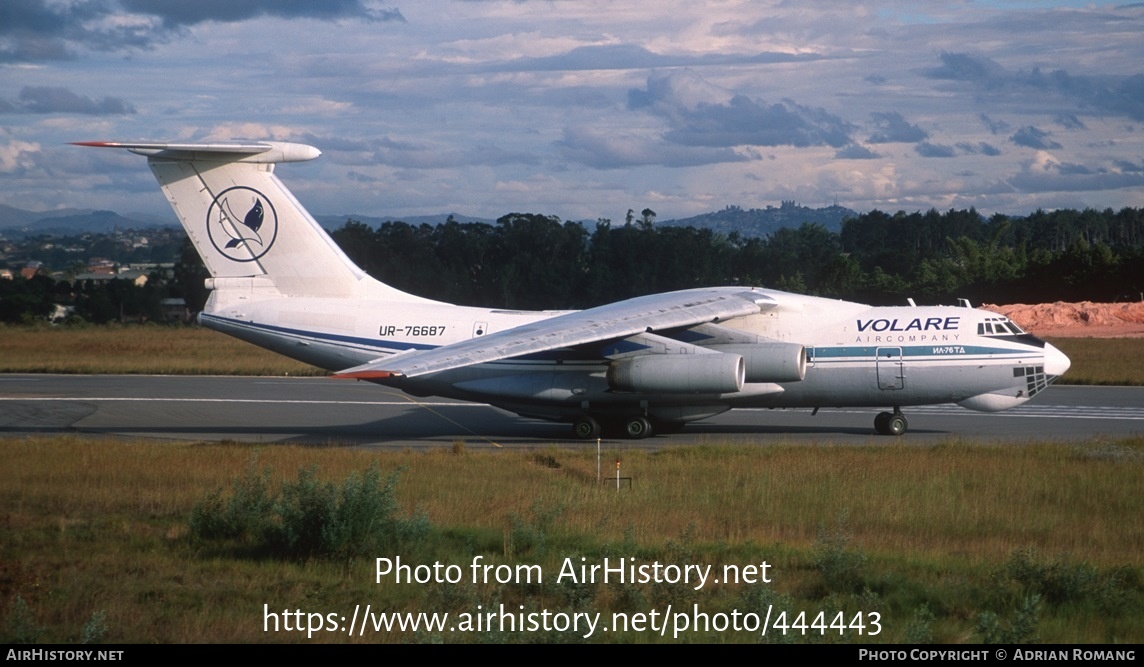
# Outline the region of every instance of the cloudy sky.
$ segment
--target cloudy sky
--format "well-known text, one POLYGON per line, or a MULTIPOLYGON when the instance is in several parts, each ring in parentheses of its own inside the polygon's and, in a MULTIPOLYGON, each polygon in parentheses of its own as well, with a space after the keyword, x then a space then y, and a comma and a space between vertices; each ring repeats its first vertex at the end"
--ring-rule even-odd
POLYGON ((1018 0, 737 1, 443 0, 3 0, 0 4, 0 203, 35 210, 74 207, 150 212, 169 211, 141 157, 66 145, 68 141, 277 139, 310 143, 324 152, 316 162, 283 166, 278 173, 314 213, 407 216, 451 212, 494 218, 512 211, 552 214, 565 219, 623 218, 627 210, 650 207, 666 220, 735 205, 759 208, 789 199, 814 207, 838 203, 863 212, 977 207, 982 212, 1028 213, 1038 208, 1144 206, 1144 5, 1018 0))

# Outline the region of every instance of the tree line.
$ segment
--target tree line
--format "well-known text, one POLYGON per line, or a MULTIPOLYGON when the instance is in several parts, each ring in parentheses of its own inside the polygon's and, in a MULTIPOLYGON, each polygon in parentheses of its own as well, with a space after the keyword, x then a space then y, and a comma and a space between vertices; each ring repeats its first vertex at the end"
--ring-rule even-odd
MULTIPOLYGON (((1127 209, 1039 211, 1025 217, 981 216, 974 209, 890 214, 876 210, 847 219, 838 233, 814 222, 779 230, 763 238, 690 227, 656 225, 654 210, 616 225, 604 218, 590 225, 541 214, 509 213, 492 224, 447 222, 437 225, 386 222, 375 228, 350 219, 332 235, 350 258, 377 279, 414 294, 452 303, 514 309, 579 309, 645 294, 705 286, 740 284, 878 304, 902 304, 910 296, 920 303, 952 303, 959 297, 978 303, 1141 300, 1144 289, 1144 209, 1127 209)), ((45 276, 0 281, 0 322, 20 322, 50 317, 56 304, 71 305, 78 321, 161 320, 160 299, 181 296, 191 311, 202 310, 207 294, 202 281, 208 274, 188 240, 170 280, 154 278, 142 287, 121 279, 98 284, 57 282, 45 276)))
POLYGON ((889 214, 876 210, 847 219, 837 234, 816 223, 781 229, 763 239, 694 228, 654 225, 654 211, 633 223, 615 225, 605 218, 592 227, 546 215, 511 213, 491 224, 447 222, 436 226, 388 222, 375 229, 350 219, 333 237, 356 263, 377 279, 412 293, 449 302, 516 309, 583 308, 644 294, 696 287, 732 284, 755 285, 815 295, 883 304, 901 304, 910 296, 920 303, 953 303, 958 297, 977 302, 1110 301, 1139 300, 1144 289, 1144 210, 1129 209, 1038 211, 1026 217, 980 216, 974 209, 889 214))

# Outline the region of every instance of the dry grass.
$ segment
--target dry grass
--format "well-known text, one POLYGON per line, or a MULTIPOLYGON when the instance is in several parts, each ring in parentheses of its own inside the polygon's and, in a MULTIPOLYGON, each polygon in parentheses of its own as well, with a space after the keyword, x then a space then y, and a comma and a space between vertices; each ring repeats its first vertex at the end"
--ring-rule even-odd
POLYGON ((216 332, 198 327, 173 327, 154 325, 111 325, 102 327, 69 328, 57 327, 0 327, 0 372, 13 373, 177 374, 234 375, 321 375, 323 371, 216 332))
MULTIPOLYGON (((909 445, 873 446, 679 447, 656 452, 623 452, 623 475, 636 477, 632 491, 602 495, 595 486, 594 452, 552 450, 551 459, 562 467, 553 469, 526 456, 500 457, 474 453, 462 457, 413 455, 400 461, 409 468, 403 491, 435 521, 500 528, 507 512, 523 512, 534 506, 563 508, 562 517, 568 528, 617 541, 627 532, 638 541, 652 543, 687 533, 699 541, 729 544, 747 542, 811 545, 819 528, 847 510, 853 539, 867 549, 891 554, 908 552, 936 558, 954 553, 978 561, 1003 558, 1017 548, 1030 547, 1051 551, 1082 552, 1096 563, 1144 561, 1144 519, 1121 521, 1144 508, 1144 498, 1128 480, 1142 481, 1144 450, 1123 450, 1122 455, 1095 455, 1091 446, 990 446, 953 443, 932 447, 909 445), (1124 485, 1107 488, 1106 482, 1126 474, 1124 485)), ((605 455, 605 476, 616 455, 605 455)))
POLYGON ((1061 382, 1068 384, 1097 385, 1144 385, 1144 338, 1053 338, 1048 340, 1060 349, 1071 359, 1072 366, 1061 382))
MULTIPOLYGON (((0 601, 6 614, 17 595, 27 601, 50 641, 73 641, 92 612, 106 610, 111 641, 295 641, 297 637, 261 633, 261 605, 340 612, 371 601, 391 609, 435 610, 445 605, 440 588, 373 584, 373 561, 352 563, 258 561, 214 555, 188 542, 186 520, 195 502, 212 489, 226 488, 256 459, 281 481, 314 464, 325 479, 339 480, 376 462, 384 470, 405 467, 397 492, 406 511, 424 510, 440 536, 427 553, 404 553, 405 559, 468 564, 474 554, 485 554, 488 562, 539 562, 551 577, 562 558, 596 554, 694 562, 744 564, 767 559, 774 565, 775 589, 810 609, 822 608, 827 594, 811 555, 832 527, 845 534, 845 547, 869 556, 866 586, 876 588, 889 629, 881 641, 899 641, 919 595, 942 614, 939 633, 944 641, 970 640, 974 615, 991 601, 997 573, 1016 552, 1030 552, 1101 570, 1130 572, 1127 594, 1139 602, 1144 559, 1144 439, 1070 444, 974 445, 954 441, 935 446, 698 446, 660 451, 606 451, 605 462, 623 458, 623 475, 635 478, 631 490, 596 485, 594 452, 582 450, 490 451, 453 447, 427 452, 375 452, 352 449, 129 442, 68 437, 1 440, 0 505, 4 508, 0 562, 0 601), (547 549, 528 548, 524 537, 546 534, 547 549)), ((1139 607, 1126 615, 1085 612, 1082 623, 1060 620, 1078 612, 1072 607, 1050 610, 1041 629, 1044 641, 1144 641, 1139 607)), ((527 590, 503 588, 500 599, 560 607, 556 589, 527 590)), ((613 605, 618 588, 597 591, 594 605, 613 605)), ((708 606, 721 604, 723 591, 706 591, 695 601, 708 606)), ((646 608, 654 604, 654 590, 646 593, 646 608)))

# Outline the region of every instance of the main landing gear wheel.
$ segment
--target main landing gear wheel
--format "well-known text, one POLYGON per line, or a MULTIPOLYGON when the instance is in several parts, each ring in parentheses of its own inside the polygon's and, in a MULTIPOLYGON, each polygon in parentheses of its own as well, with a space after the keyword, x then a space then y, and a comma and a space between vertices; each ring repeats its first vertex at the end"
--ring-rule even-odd
POLYGON ((880 434, 885 435, 899 436, 905 433, 908 429, 908 420, 896 407, 894 412, 883 412, 878 414, 874 421, 875 430, 880 434))
POLYGON ((639 416, 625 420, 624 425, 625 433, 629 439, 642 439, 650 436, 652 431, 651 423, 645 417, 639 416))
POLYGON ((573 429, 577 438, 584 439, 594 439, 600 437, 601 431, 601 426, 598 421, 589 416, 583 416, 573 422, 573 429))

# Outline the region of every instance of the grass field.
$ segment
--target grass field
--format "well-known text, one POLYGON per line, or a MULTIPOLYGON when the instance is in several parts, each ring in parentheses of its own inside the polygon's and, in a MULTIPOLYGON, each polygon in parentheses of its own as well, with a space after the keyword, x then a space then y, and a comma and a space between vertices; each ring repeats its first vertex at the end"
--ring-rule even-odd
POLYGON ((954 440, 932 446, 713 445, 652 451, 606 451, 604 461, 620 458, 632 486, 596 485, 596 456, 590 449, 466 450, 463 441, 440 451, 379 453, 354 449, 45 438, 0 440, 3 538, 0 542, 0 641, 209 642, 401 641, 494 642, 536 641, 931 642, 1088 642, 1140 644, 1144 630, 1144 438, 1064 444, 970 444, 954 440), (355 555, 324 557, 263 549, 240 540, 192 539, 191 517, 213 490, 226 502, 257 504, 239 480, 265 477, 279 507, 299 507, 328 481, 334 500, 368 467, 401 472, 396 487, 397 515, 419 518, 425 530, 355 555), (511 613, 602 613, 605 627, 621 615, 698 609, 717 622, 735 612, 786 612, 787 634, 689 628, 674 639, 649 630, 620 632, 510 631, 504 629, 373 631, 352 638, 343 632, 264 632, 265 611, 311 613, 346 617, 368 604, 374 612, 449 612, 451 621, 504 604, 511 613), (556 581, 567 557, 572 565, 601 563, 604 557, 670 565, 750 566, 767 562, 769 583, 637 583, 556 581), (459 583, 397 583, 391 574, 377 583, 375 557, 400 558, 404 564, 458 565, 459 583), (470 565, 475 557, 492 566, 539 565, 543 581, 472 581, 470 565), (799 613, 805 626, 844 619, 845 630, 798 629, 799 613), (315 479, 300 473, 316 465, 315 479))
MULTIPOLYGON (((248 375, 323 375, 324 371, 201 327, 178 327, 125 325, 74 329, 58 327, 0 327, 0 373, 86 373, 248 375)), ((1086 339, 1049 339, 1069 356, 1074 364, 1062 382, 1069 384, 1144 385, 1144 339, 1086 339)))
POLYGON ((78 328, 38 326, 34 327, 10 326, 0 328, 0 373, 158 374, 235 375, 322 375, 324 371, 202 327, 175 327, 156 325, 109 325, 78 328))
POLYGON ((1055 345, 1071 359, 1072 366, 1061 382, 1065 384, 1104 385, 1144 385, 1144 338, 1049 338, 1049 342, 1055 345))
MULTIPOLYGON (((1144 438, 1064 444, 979 444, 952 440, 933 446, 703 445, 662 451, 605 451, 605 463, 621 457, 632 487, 597 486, 595 454, 584 449, 469 451, 461 440, 445 451, 380 453, 351 449, 45 437, 0 440, 0 637, 2 642, 229 642, 382 641, 447 642, 585 641, 583 634, 565 630, 372 630, 352 638, 343 632, 263 632, 267 609, 281 628, 288 611, 350 618, 359 604, 377 611, 448 613, 453 620, 504 606, 512 613, 602 613, 603 625, 669 609, 693 610, 725 619, 735 612, 771 612, 788 627, 768 633, 689 628, 674 638, 649 629, 593 633, 586 641, 885 642, 905 643, 1028 642, 1141 643, 1144 633, 1144 438), (204 507, 260 506, 259 535, 283 535, 288 516, 306 518, 307 502, 373 498, 358 477, 373 465, 401 472, 396 489, 398 514, 425 531, 382 545, 324 556, 251 544, 251 528, 240 538, 208 539, 195 527, 204 507), (702 589, 671 582, 582 583, 556 579, 564 565, 598 565, 606 558, 672 565, 770 566, 771 583, 706 584, 702 589), (376 582, 374 557, 399 557, 407 564, 455 565, 465 578, 457 584, 376 582), (471 582, 468 567, 476 557, 492 566, 539 566, 543 582, 471 582), (266 470, 273 497, 260 504, 251 500, 250 482, 266 470)), ((0 328, 0 372, 302 375, 322 372, 206 329, 129 326, 90 329, 0 328)), ((1074 362, 1066 381, 1087 384, 1144 384, 1144 339, 1053 339, 1074 362)), ((341 525, 328 518, 311 527, 324 535, 341 525)))

